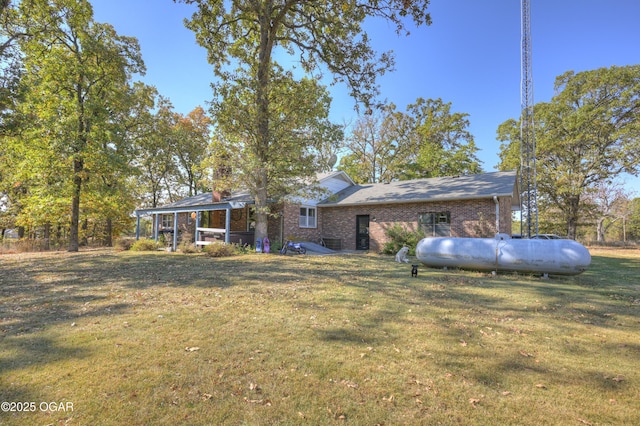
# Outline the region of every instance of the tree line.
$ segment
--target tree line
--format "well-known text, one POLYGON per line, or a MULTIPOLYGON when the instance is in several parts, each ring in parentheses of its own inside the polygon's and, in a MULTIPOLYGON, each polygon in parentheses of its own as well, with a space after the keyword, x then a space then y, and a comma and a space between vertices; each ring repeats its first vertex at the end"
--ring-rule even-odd
MULTIPOLYGON (((427 1, 373 0, 307 2, 302 0, 229 1, 181 0, 194 6, 194 14, 185 23, 206 50, 214 73, 212 102, 208 112, 199 106, 184 117, 154 87, 134 80, 146 72, 137 39, 117 34, 110 24, 94 22, 91 4, 85 0, 1 0, 0 5, 0 229, 17 227, 23 232, 39 232, 44 239, 67 239, 72 252, 91 234, 107 243, 131 226, 131 212, 138 207, 152 207, 206 191, 250 190, 256 204, 256 238, 266 236, 271 201, 303 189, 316 172, 332 169, 340 153, 339 169, 346 171, 358 184, 482 172, 468 116, 442 99, 418 98, 402 112, 392 103, 380 101, 376 78, 394 68, 392 52, 375 52, 362 25, 366 18, 384 19, 393 24, 400 35, 406 34, 408 21, 419 27, 431 24, 427 1), (323 79, 326 73, 348 87, 360 114, 349 129, 328 120, 331 98, 323 79)), ((542 230, 578 237, 578 225, 595 225, 600 237, 621 222, 628 237, 640 237, 639 212, 634 194, 612 191, 619 173, 639 173, 639 66, 625 66, 561 75, 556 82, 556 96, 549 102, 535 105, 539 201, 542 230)), ((498 127, 497 138, 501 143, 499 169, 519 169, 519 121, 511 118, 498 127)))
POLYGON ((69 241, 69 250, 75 251, 90 235, 110 246, 113 236, 131 228, 131 211, 142 204, 153 205, 203 191, 201 162, 208 146, 211 120, 200 106, 186 116, 174 112, 170 102, 162 97, 155 88, 133 80, 135 75, 144 75, 145 69, 136 38, 118 35, 111 25, 95 22, 90 2, 71 0, 24 0, 18 3, 2 2, 1 28, 2 89, 0 98, 0 229, 17 228, 20 235, 37 232, 47 245, 50 240, 69 241))

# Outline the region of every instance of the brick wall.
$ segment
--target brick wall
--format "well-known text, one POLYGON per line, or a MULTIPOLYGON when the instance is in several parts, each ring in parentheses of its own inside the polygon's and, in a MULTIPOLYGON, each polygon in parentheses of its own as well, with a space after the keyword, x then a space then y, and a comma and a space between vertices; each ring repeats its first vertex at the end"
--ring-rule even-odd
MULTIPOLYGON (((190 218, 191 213, 182 212, 178 214, 178 228, 179 232, 178 237, 178 242, 186 241, 187 242, 193 242, 195 233, 195 220, 190 218)), ((173 214, 168 214, 171 218, 171 226, 167 227, 162 227, 162 216, 166 214, 162 214, 158 215, 159 225, 159 230, 161 231, 167 229, 173 229, 173 214)), ((171 233, 167 235, 170 237, 171 233)))
POLYGON ((285 203, 283 207, 283 236, 285 240, 290 239, 296 241, 305 241, 318 242, 321 236, 322 220, 320 214, 322 209, 317 209, 317 224, 315 228, 303 228, 299 226, 300 210, 300 205, 297 204, 285 203))
MULTIPOLYGON (((247 230, 247 223, 248 207, 241 209, 232 209, 231 214, 230 231, 240 231, 242 232, 247 230)), ((203 223, 201 227, 222 228, 226 228, 226 210, 216 210, 210 212, 210 219, 209 223, 203 223)))
MULTIPOLYGON (((418 230, 418 213, 433 212, 451 212, 451 236, 458 237, 493 237, 495 233, 495 204, 492 198, 475 200, 435 203, 392 204, 380 205, 338 207, 327 207, 319 208, 319 224, 318 231, 323 238, 341 238, 343 249, 354 250, 356 246, 356 215, 370 215, 370 251, 380 251, 387 239, 385 233, 387 229, 397 223, 411 230, 418 230)), ((500 232, 511 234, 511 198, 500 199, 500 232)))

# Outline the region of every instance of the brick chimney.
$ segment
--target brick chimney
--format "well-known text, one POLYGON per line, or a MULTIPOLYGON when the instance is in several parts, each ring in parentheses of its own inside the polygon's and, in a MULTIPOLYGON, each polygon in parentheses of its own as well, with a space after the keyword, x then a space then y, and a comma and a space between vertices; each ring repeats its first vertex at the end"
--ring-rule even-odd
MULTIPOLYGON (((221 180, 225 180, 225 178, 229 177, 231 173, 231 167, 221 166, 216 169, 214 173, 214 182, 221 180)), ((212 202, 221 202, 222 200, 230 195, 230 192, 226 190, 218 192, 214 189, 212 192, 212 202)))

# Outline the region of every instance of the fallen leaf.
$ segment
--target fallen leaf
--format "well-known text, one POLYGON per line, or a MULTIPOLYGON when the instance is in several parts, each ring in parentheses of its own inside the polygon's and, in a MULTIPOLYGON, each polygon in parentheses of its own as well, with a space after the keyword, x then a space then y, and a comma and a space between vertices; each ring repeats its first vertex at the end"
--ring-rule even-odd
POLYGON ((533 355, 529 353, 522 351, 518 352, 524 357, 533 357, 533 355))
POLYGON ((547 389, 547 387, 543 384, 536 384, 535 387, 541 389, 547 389))
POLYGON ((578 420, 579 422, 584 424, 587 425, 591 426, 594 425, 590 422, 586 420, 578 418, 578 420))
POLYGON ((622 376, 615 376, 617 377, 613 377, 612 379, 614 382, 618 382, 618 383, 623 381, 626 379, 622 376))
POLYGON ((502 392, 503 397, 504 396, 508 396, 511 395, 511 392, 509 391, 506 391, 502 392))
POLYGON ((185 351, 190 352, 192 352, 200 350, 200 348, 198 347, 187 347, 186 346, 185 351))
POLYGON ((265 405, 267 406, 271 406, 271 401, 267 399, 268 400, 262 399, 249 399, 245 397, 244 396, 243 400, 248 403, 265 405))
POLYGON ((476 407, 476 406, 480 401, 480 399, 475 398, 471 398, 470 397, 469 402, 475 409, 476 407))
POLYGON ((202 395, 202 399, 205 400, 209 400, 214 396, 211 394, 206 393, 202 395))
POLYGON ((348 387, 353 388, 358 388, 358 384, 352 381, 344 380, 343 379, 340 383, 348 387))
POLYGON ((463 340, 460 340, 460 342, 461 346, 465 347, 467 346, 467 342, 463 340))

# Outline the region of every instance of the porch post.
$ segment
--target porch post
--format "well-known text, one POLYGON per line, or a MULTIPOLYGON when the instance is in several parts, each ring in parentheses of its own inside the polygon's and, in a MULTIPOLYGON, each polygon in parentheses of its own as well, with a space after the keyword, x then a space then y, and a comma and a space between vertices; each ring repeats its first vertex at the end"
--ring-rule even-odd
POLYGON ((195 232, 194 240, 194 244, 197 246, 198 239, 199 235, 198 233, 198 229, 200 226, 200 211, 196 211, 195 232))
POLYGON ((226 210, 225 223, 225 243, 229 244, 230 240, 230 236, 231 216, 231 208, 227 208, 226 210))
POLYGON ((174 212, 174 223, 173 230, 174 228, 173 237, 172 251, 176 251, 177 246, 178 226, 178 212, 174 212))
POLYGON ((154 229, 153 231, 154 239, 157 243, 158 242, 159 228, 159 215, 158 213, 154 213, 153 217, 154 229))
POLYGON ((136 240, 139 240, 140 236, 140 217, 139 213, 136 212, 136 240))

